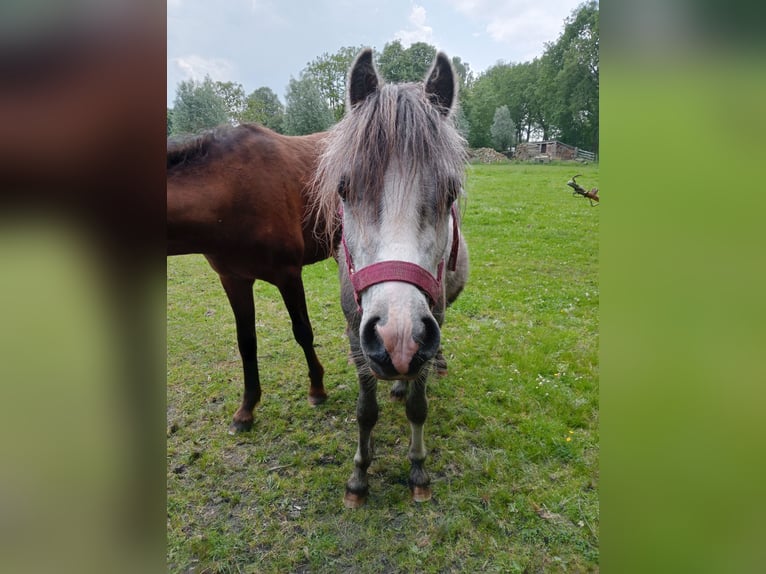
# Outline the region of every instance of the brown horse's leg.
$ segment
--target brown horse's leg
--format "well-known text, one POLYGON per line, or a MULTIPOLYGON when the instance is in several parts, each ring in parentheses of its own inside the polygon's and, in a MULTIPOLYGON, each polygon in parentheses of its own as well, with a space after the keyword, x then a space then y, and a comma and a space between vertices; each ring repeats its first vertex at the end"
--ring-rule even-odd
POLYGON ((442 377, 447 376, 448 372, 448 365, 445 357, 444 357, 442 348, 440 347, 435 358, 434 363, 434 368, 435 372, 438 377, 442 377))
POLYGON ((410 387, 406 402, 406 414, 411 426, 411 439, 408 455, 411 465, 409 483, 413 498, 417 502, 423 502, 431 499, 430 479, 424 468, 426 453, 423 437, 424 424, 427 416, 428 406, 426 394, 426 374, 422 374, 417 380, 410 382, 410 387))
POLYGON ((294 338, 303 349, 309 370, 310 385, 308 401, 313 405, 321 404, 328 398, 323 385, 324 370, 316 354, 313 343, 314 336, 307 309, 303 283, 299 272, 298 277, 279 286, 280 292, 291 319, 294 338))
POLYGON ((260 400, 261 394, 257 360, 257 340, 255 328, 255 313, 253 295, 253 281, 227 275, 220 275, 220 279, 231 305, 235 318, 239 351, 242 359, 244 378, 244 391, 241 405, 235 414, 228 432, 232 433, 251 430, 253 423, 253 409, 260 400))
POLYGON ((372 431, 378 419, 379 409, 377 401, 377 380, 370 375, 359 374, 359 392, 357 404, 357 421, 359 433, 358 447, 354 459, 354 470, 346 485, 344 500, 344 505, 348 508, 359 508, 365 503, 368 493, 368 483, 367 470, 372 462, 373 454, 373 448, 372 431))

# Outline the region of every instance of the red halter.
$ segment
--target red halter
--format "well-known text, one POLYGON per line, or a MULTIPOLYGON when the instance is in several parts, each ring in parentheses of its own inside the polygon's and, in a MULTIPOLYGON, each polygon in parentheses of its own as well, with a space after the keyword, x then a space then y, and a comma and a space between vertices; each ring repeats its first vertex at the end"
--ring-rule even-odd
MULTIPOLYGON (((442 287, 444 260, 440 261, 437 270, 436 278, 428 271, 416 264, 410 262, 395 260, 383 261, 375 263, 358 270, 354 268, 351 255, 348 249, 344 233, 341 239, 344 251, 349 278, 353 287, 357 304, 361 310, 361 293, 372 285, 390 281, 407 282, 419 288, 429 297, 432 308, 436 303, 442 294, 442 287)), ((453 223, 453 240, 447 265, 448 271, 455 271, 459 246, 459 229, 456 208, 454 202, 451 208, 453 223)), ((342 218, 342 206, 340 214, 342 218)))

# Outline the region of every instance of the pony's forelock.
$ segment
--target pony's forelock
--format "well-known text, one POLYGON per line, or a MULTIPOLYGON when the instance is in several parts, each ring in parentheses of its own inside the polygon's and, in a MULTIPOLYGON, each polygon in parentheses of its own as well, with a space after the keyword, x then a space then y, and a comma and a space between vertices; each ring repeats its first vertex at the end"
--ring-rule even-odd
MULTIPOLYGON (((313 183, 314 208, 320 227, 314 231, 329 242, 336 236, 340 222, 338 215, 340 199, 337 189, 343 179, 347 187, 348 201, 351 205, 360 204, 371 210, 376 210, 382 193, 384 178, 392 157, 396 156, 402 169, 416 171, 421 170, 439 175, 439 181, 458 181, 462 187, 467 154, 464 140, 454 125, 454 114, 446 115, 428 99, 422 84, 384 84, 364 101, 351 108, 342 120, 332 128, 324 141, 313 183), (355 201, 362 192, 366 196, 363 202, 355 201)), ((448 190, 438 189, 437 200, 445 204, 437 206, 440 213, 447 213, 448 190)), ((374 218, 376 213, 370 211, 366 216, 374 218)))

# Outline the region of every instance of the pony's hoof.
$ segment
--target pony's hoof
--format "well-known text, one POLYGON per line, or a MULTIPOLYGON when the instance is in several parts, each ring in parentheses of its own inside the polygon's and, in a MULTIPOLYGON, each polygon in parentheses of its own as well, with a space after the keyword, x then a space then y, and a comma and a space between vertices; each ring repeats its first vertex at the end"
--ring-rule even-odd
POLYGON ((314 395, 316 396, 310 395, 308 397, 308 401, 311 406, 317 406, 322 404, 326 402, 327 398, 327 397, 326 393, 322 395, 314 395))
POLYGON ((432 497, 432 492, 430 486, 412 486, 412 496, 414 501, 420 503, 429 501, 432 497))
POLYGON ((234 420, 231 424, 228 429, 228 434, 233 435, 244 432, 247 432, 251 430, 253 425, 253 421, 242 421, 234 420))
POLYGON ((358 494, 347 490, 344 496, 343 502, 345 507, 350 509, 354 509, 362 507, 365 503, 367 498, 366 494, 358 494))

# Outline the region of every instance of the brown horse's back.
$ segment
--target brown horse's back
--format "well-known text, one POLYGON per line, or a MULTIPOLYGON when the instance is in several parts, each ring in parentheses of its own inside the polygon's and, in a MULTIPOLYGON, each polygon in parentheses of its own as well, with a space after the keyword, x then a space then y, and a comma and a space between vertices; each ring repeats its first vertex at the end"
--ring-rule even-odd
POLYGON ((219 267, 226 267, 225 271, 244 277, 264 279, 273 282, 279 278, 272 277, 275 270, 313 263, 329 256, 329 247, 315 240, 313 231, 314 223, 305 217, 308 192, 315 167, 320 141, 324 134, 304 136, 283 136, 256 124, 247 124, 232 128, 224 128, 182 141, 169 141, 167 161, 167 220, 168 254, 205 253, 220 273, 219 267))

